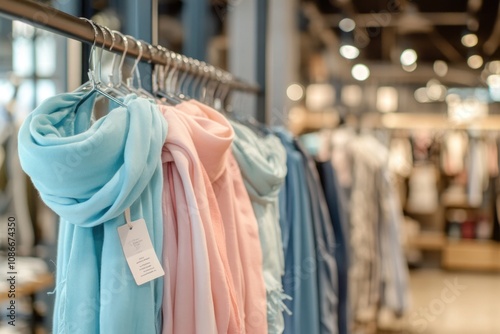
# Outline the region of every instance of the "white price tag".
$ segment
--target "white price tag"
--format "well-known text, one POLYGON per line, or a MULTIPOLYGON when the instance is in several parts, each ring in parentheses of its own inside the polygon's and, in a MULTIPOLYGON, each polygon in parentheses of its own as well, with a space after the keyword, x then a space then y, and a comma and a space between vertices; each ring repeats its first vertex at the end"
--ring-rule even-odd
POLYGON ((140 219, 133 222, 128 221, 125 225, 118 227, 118 231, 123 249, 126 259, 137 285, 141 285, 152 280, 162 276, 165 274, 154 250, 144 219, 140 219))

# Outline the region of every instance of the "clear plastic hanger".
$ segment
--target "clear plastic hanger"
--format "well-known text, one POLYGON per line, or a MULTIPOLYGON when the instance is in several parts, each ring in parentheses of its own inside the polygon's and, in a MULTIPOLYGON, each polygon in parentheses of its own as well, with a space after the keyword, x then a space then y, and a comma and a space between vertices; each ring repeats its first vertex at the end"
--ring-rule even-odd
POLYGON ((134 92, 128 89, 127 83, 123 79, 123 68, 126 57, 128 51, 129 43, 128 38, 118 31, 114 31, 114 33, 119 35, 123 41, 125 47, 120 60, 117 73, 114 73, 110 77, 113 83, 112 88, 117 94, 126 95, 134 92), (117 84, 115 81, 115 74, 117 75, 117 84))
POLYGON ((167 49, 160 47, 157 48, 162 52, 164 56, 166 61, 164 66, 159 68, 158 85, 157 90, 153 93, 163 101, 171 105, 176 105, 182 102, 182 100, 172 94, 172 90, 171 90, 173 75, 177 72, 177 68, 174 63, 174 68, 170 71, 168 71, 170 65, 173 61, 173 57, 174 53, 167 50, 167 49))
MULTIPOLYGON (((143 48, 142 44, 146 44, 147 47, 151 57, 149 58, 152 59, 153 57, 153 51, 152 53, 153 48, 150 44, 144 41, 136 41, 140 44, 138 44, 140 50, 140 54, 136 61, 136 65, 135 63, 134 68, 135 75, 137 79, 137 86, 136 91, 141 95, 147 98, 154 99, 156 98, 149 92, 142 87, 142 82, 140 74, 140 71, 137 65, 141 59, 143 54, 143 48)), ((151 60, 149 60, 148 63, 151 63, 151 60)))
POLYGON ((190 77, 189 75, 188 83, 186 83, 186 99, 189 100, 196 97, 197 90, 198 86, 203 78, 204 73, 202 67, 201 63, 199 60, 195 59, 190 59, 190 61, 192 65, 192 71, 190 77))
POLYGON ((120 105, 125 107, 125 104, 109 94, 103 90, 103 87, 100 76, 100 70, 96 76, 96 64, 95 57, 94 53, 96 48, 96 42, 98 34, 98 31, 95 24, 90 20, 86 18, 80 18, 88 22, 89 22, 94 30, 94 38, 92 46, 90 51, 89 62, 89 70, 88 74, 89 78, 89 81, 75 90, 75 92, 84 91, 89 91, 78 103, 76 107, 77 108, 90 97, 95 93, 99 94, 120 105))
POLYGON ((185 67, 179 79, 176 83, 175 94, 177 96, 182 100, 186 100, 187 97, 183 88, 190 71, 191 71, 191 65, 190 61, 188 57, 182 54, 181 59, 181 65, 179 66, 183 66, 185 67))

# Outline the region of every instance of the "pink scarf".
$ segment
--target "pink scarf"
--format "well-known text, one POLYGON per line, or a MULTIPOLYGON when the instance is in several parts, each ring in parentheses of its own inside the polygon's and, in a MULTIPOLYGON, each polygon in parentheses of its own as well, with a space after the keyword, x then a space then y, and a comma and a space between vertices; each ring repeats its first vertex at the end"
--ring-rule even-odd
POLYGON ((210 182, 210 175, 202 166, 216 164, 217 158, 226 151, 226 145, 218 145, 224 141, 208 131, 191 117, 171 107, 159 106, 169 126, 169 130, 162 154, 164 179, 163 200, 164 240, 164 252, 165 286, 163 308, 163 334, 183 333, 192 334, 243 333, 240 313, 237 302, 237 294, 234 287, 227 256, 222 218, 210 182))
MULTIPOLYGON (((229 263, 236 293, 242 323, 244 323, 245 329, 244 333, 253 334, 260 334, 267 333, 266 292, 263 276, 262 257, 256 218, 238 166, 231 152, 231 146, 234 132, 230 124, 225 117, 215 110, 196 101, 192 100, 181 104, 176 107, 190 115, 205 129, 204 131, 219 139, 218 143, 206 144, 206 150, 200 153, 200 157, 210 179, 223 220, 229 263), (202 156, 207 156, 206 160, 202 156)), ((199 134, 191 134, 197 138, 199 134)))

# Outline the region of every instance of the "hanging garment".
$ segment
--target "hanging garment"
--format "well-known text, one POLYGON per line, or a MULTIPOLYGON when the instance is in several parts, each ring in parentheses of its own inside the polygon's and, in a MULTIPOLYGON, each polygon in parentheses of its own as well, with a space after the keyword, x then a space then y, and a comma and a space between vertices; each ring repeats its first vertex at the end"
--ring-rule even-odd
POLYGON ((389 163, 389 168, 392 172, 405 178, 410 176, 412 168, 413 163, 412 156, 411 144, 408 138, 393 138, 390 143, 389 163))
POLYGON ((348 149, 349 143, 353 141, 356 137, 355 131, 351 128, 344 127, 337 129, 333 132, 331 136, 332 154, 332 163, 337 173, 340 186, 343 188, 350 188, 352 185, 352 160, 350 153, 348 149))
POLYGON ((235 134, 232 150, 235 158, 239 165, 246 189, 252 202, 252 206, 259 225, 259 234, 263 256, 263 270, 267 296, 267 310, 268 332, 272 334, 282 333, 284 329, 284 319, 282 313, 284 309, 283 301, 285 297, 282 285, 282 277, 284 273, 284 257, 279 220, 278 196, 286 176, 286 151, 278 138, 271 134, 264 137, 259 137, 247 127, 233 121, 232 124, 235 134))
POLYGON ((318 288, 318 274, 316 264, 316 249, 313 225, 311 219, 311 210, 303 158, 296 148, 291 134, 284 130, 278 129, 276 132, 287 152, 287 174, 284 186, 279 194, 280 222, 285 258, 285 274, 283 278, 283 286, 286 294, 293 298, 285 303, 292 314, 285 314, 285 334, 316 334, 320 333, 320 318, 318 288))
POLYGON ((319 176, 316 169, 315 163, 298 141, 295 141, 295 145, 298 152, 302 154, 308 189, 308 193, 311 206, 312 219, 316 245, 316 265, 318 272, 318 286, 320 317, 320 332, 326 334, 339 332, 338 319, 337 315, 338 307, 338 281, 337 266, 335 258, 336 247, 335 236, 327 205, 320 184, 319 176))
POLYGON ((431 214, 435 213, 439 206, 439 196, 437 186, 437 172, 436 167, 431 163, 414 166, 409 179, 409 193, 406 208, 409 212, 420 214, 431 214))
POLYGON ((165 246, 164 250, 165 286, 163 309, 164 321, 163 334, 184 333, 243 333, 234 285, 229 266, 223 222, 205 165, 212 175, 226 146, 219 143, 226 140, 214 135, 206 130, 199 120, 172 107, 160 106, 170 128, 162 153, 163 171, 165 183, 163 190, 163 213, 165 246))
POLYGON ((401 246, 399 229, 402 224, 402 210, 390 178, 387 165, 388 157, 388 150, 374 138, 369 135, 363 135, 352 142, 350 147, 354 158, 354 180, 350 208, 350 266, 349 275, 351 307, 354 313, 354 320, 361 322, 370 322, 376 320, 378 310, 389 313, 396 318, 402 316, 407 311, 408 303, 408 275, 403 256, 403 251, 401 246))
POLYGON ((213 188, 223 222, 229 262, 240 311, 241 321, 244 325, 245 333, 252 334, 267 333, 267 320, 266 293, 262 265, 262 255, 257 221, 237 163, 231 151, 231 147, 234 135, 234 131, 226 118, 214 109, 194 100, 179 104, 177 108, 196 119, 202 129, 206 134, 206 149, 199 153, 201 160, 207 159, 208 164, 204 165, 213 188), (202 153, 206 157, 201 157, 202 153))
POLYGON ((467 195, 469 204, 474 207, 478 207, 482 205, 483 201, 483 194, 488 185, 489 179, 487 161, 488 161, 487 154, 487 149, 484 142, 479 138, 471 136, 469 143, 468 171, 467 180, 467 195))
POLYGON ((112 334, 159 333, 161 328, 161 307, 163 280, 158 278, 138 286, 133 278, 122 250, 117 228, 125 224, 123 212, 130 207, 132 219, 144 218, 157 257, 162 255, 163 231, 161 208, 161 149, 167 133, 167 125, 157 108, 146 99, 127 96, 124 100, 126 107, 111 108, 108 114, 91 125, 94 98, 90 98, 79 105, 86 93, 66 93, 48 99, 29 115, 19 131, 19 153, 22 167, 31 178, 45 203, 61 217, 59 233, 53 334, 112 334))
POLYGON ((453 176, 460 174, 465 168, 465 158, 467 150, 468 142, 468 138, 466 134, 462 131, 450 131, 446 136, 443 141, 443 148, 441 154, 441 158, 442 168, 446 175, 453 176))
POLYGON ((345 213, 345 207, 341 198, 342 192, 338 184, 333 166, 330 161, 316 163, 328 208, 332 221, 336 244, 335 255, 335 259, 337 264, 338 282, 338 308, 337 312, 339 329, 340 334, 349 334, 349 319, 348 312, 349 308, 348 297, 348 244, 348 240, 345 231, 347 228, 347 223, 345 213))

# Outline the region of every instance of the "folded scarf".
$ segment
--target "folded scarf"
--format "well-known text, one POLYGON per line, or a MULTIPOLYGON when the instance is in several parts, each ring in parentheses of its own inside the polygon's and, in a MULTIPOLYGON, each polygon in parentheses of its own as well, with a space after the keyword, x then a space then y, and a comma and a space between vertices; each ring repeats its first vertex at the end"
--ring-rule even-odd
POLYGON ((167 125, 157 107, 146 99, 127 96, 124 100, 126 107, 111 108, 109 113, 91 125, 94 98, 90 98, 81 103, 85 93, 79 92, 58 95, 45 101, 26 119, 19 132, 19 152, 22 168, 31 178, 45 203, 61 217, 58 245, 56 292, 53 333, 111 334, 158 333, 161 329, 161 305, 163 289, 163 279, 159 278, 139 286, 135 283, 122 250, 117 228, 125 223, 123 212, 131 207, 132 220, 144 218, 157 256, 161 257, 163 228, 161 207, 162 185, 161 150, 166 137, 167 125))

